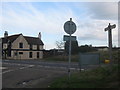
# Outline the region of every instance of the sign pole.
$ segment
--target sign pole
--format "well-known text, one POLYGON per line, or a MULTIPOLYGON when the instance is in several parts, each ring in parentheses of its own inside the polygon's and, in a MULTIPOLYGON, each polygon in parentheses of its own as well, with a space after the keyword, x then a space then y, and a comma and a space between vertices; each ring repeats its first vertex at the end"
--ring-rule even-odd
MULTIPOLYGON (((72 39, 73 41, 76 40, 76 37, 71 36, 76 30, 76 25, 72 20, 72 18, 70 18, 70 21, 65 22, 64 27, 65 32, 68 34, 69 34, 69 49, 68 62, 68 75, 69 77, 68 78, 70 83, 70 77, 71 71, 70 73, 71 61, 71 48, 72 44, 71 46, 72 41, 71 43, 72 39)), ((66 39, 67 39, 64 35, 64 40, 67 41, 66 39)))
POLYGON ((109 48, 109 55, 110 63, 112 66, 113 61, 111 60, 113 59, 112 56, 112 29, 113 29, 117 26, 114 24, 115 25, 110 25, 110 22, 107 28, 105 28, 105 31, 108 31, 108 38, 109 46, 108 44, 109 48))
MULTIPOLYGON (((70 34, 68 35, 70 35, 69 44, 69 65, 68 69, 69 79, 70 81, 70 73, 71 61, 71 30, 70 30, 70 34)), ((70 18, 70 23, 72 20, 72 18, 70 18)), ((71 27, 71 22, 70 25, 71 27)), ((70 29, 71 29, 72 28, 68 28, 70 29)))
POLYGON ((112 31, 110 27, 111 27, 110 24, 110 22, 108 27, 109 27, 108 33, 109 45, 109 54, 111 62, 110 62, 112 65, 112 31))

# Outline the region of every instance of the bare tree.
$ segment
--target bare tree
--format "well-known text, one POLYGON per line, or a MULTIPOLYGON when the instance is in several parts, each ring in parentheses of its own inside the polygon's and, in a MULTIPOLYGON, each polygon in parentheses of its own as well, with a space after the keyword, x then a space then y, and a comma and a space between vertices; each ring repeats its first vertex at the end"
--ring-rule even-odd
POLYGON ((56 45, 59 50, 63 48, 64 48, 64 41, 60 40, 61 41, 56 41, 56 45))

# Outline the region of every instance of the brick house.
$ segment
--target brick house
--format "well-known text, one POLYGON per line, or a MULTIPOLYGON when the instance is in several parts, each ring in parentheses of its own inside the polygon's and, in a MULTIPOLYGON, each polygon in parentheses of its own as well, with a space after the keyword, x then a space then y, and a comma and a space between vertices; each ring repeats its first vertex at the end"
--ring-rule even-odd
POLYGON ((7 31, 6 33, 5 31, 4 36, 2 39, 2 58, 5 59, 42 59, 43 57, 43 48, 44 44, 41 39, 41 33, 39 33, 38 37, 35 37, 23 36, 23 34, 17 34, 9 36, 8 35, 7 31))

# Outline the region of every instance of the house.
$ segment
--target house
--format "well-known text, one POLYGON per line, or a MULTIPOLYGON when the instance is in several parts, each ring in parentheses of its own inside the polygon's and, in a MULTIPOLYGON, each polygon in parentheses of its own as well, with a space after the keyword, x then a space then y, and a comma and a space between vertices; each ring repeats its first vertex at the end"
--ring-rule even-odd
POLYGON ((7 31, 5 31, 4 36, 2 39, 2 58, 5 59, 42 59, 43 57, 43 48, 44 44, 41 39, 41 33, 38 34, 38 37, 35 37, 23 36, 23 34, 17 34, 9 36, 8 35, 7 31))

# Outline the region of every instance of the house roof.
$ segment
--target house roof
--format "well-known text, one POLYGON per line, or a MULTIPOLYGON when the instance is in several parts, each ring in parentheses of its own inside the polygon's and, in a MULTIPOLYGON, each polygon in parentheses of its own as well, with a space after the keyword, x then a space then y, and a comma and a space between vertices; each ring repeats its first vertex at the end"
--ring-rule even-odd
POLYGON ((23 37, 27 40, 28 44, 35 45, 40 45, 38 44, 43 45, 44 45, 42 41, 41 39, 40 41, 40 39, 36 37, 31 37, 25 36, 23 37))
MULTIPOLYGON (((37 37, 35 37, 23 36, 26 40, 28 43, 28 44, 35 45, 44 45, 42 41, 43 40, 41 40, 37 37)), ((3 37, 2 39, 2 43, 7 43, 9 39, 12 44, 20 35, 23 35, 21 34, 14 34, 16 35, 12 35, 7 37, 3 37)))
POLYGON ((23 35, 21 34, 15 34, 17 35, 12 35, 7 37, 3 37, 2 39, 2 43, 7 43, 9 39, 11 43, 19 37, 17 36, 23 35))

